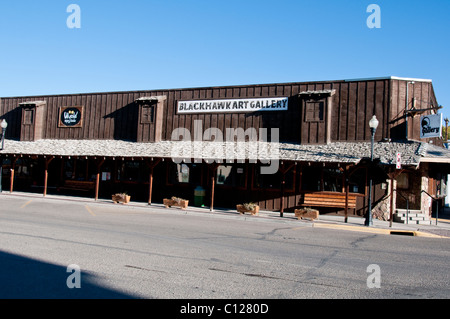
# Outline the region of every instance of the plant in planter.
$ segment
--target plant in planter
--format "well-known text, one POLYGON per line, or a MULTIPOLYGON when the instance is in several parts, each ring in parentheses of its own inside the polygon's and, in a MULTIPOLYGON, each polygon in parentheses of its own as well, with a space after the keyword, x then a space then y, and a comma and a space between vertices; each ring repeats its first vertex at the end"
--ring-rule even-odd
POLYGON ((117 193, 113 195, 112 196, 112 200, 114 203, 118 203, 121 202, 125 204, 125 203, 129 203, 130 201, 131 196, 124 192, 125 193, 117 193))
POLYGON ((247 213, 247 212, 252 214, 253 215, 258 215, 259 213, 259 207, 256 203, 250 202, 248 203, 240 204, 236 205, 237 211, 241 214, 247 213))
POLYGON ((319 216, 319 211, 315 209, 309 208, 311 207, 307 207, 305 208, 299 209, 295 209, 294 214, 295 212, 295 215, 299 220, 304 218, 312 220, 317 219, 319 216))
POLYGON ((188 206, 189 201, 178 197, 173 196, 171 199, 163 199, 163 203, 166 208, 169 207, 174 206, 181 207, 181 209, 186 209, 188 206))

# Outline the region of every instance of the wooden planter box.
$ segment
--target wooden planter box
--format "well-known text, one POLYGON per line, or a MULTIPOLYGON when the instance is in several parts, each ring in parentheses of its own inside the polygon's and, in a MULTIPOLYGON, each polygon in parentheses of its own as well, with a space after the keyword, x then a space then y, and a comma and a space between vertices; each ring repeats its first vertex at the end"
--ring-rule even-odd
POLYGON ((130 202, 130 200, 131 196, 127 195, 119 194, 114 194, 116 195, 112 195, 112 200, 114 203, 118 203, 121 202, 125 204, 130 202))
POLYGON ((240 214, 251 213, 253 215, 258 215, 259 213, 259 206, 256 206, 253 210, 249 210, 244 207, 244 205, 236 205, 237 210, 240 214))
POLYGON ((319 212, 318 210, 310 209, 295 209, 295 212, 294 210, 295 215, 299 220, 302 219, 308 219, 313 220, 318 218, 319 216, 319 212))
POLYGON ((187 209, 189 201, 187 200, 176 201, 171 199, 163 199, 163 203, 166 208, 170 207, 175 206, 179 207, 184 210, 185 209, 187 209))

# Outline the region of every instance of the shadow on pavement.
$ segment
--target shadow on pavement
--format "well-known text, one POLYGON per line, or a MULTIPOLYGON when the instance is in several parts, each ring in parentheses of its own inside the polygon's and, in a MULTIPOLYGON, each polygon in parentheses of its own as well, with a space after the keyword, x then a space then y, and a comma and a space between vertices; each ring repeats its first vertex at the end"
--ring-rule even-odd
MULTIPOLYGON (((449 220, 450 220, 450 207, 443 207, 443 208, 439 210, 438 214, 438 218, 449 220)), ((436 214, 434 210, 432 213, 432 217, 435 218, 436 218, 436 214)))
POLYGON ((67 285, 67 280, 74 272, 67 272, 67 267, 52 264, 17 255, 0 251, 0 299, 134 299, 136 297, 101 286, 95 282, 95 275, 84 273, 81 268, 80 279, 81 287, 70 289, 67 285))

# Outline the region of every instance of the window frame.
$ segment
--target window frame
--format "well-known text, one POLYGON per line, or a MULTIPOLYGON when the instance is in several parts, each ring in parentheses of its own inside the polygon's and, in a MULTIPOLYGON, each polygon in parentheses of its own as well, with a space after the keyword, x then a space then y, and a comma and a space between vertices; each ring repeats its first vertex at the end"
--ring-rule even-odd
POLYGON ((222 188, 247 189, 248 183, 248 165, 246 164, 231 164, 223 163, 218 166, 216 170, 215 185, 218 187, 222 188), (227 185, 218 183, 218 180, 219 176, 218 172, 221 166, 225 166, 236 167, 236 172, 233 174, 243 174, 244 181, 244 185, 234 186, 236 185, 227 185), (237 169, 238 169, 241 168, 244 170, 243 173, 237 173, 237 169))
POLYGON ((305 100, 304 105, 304 122, 311 123, 323 123, 325 120, 325 100, 321 99, 311 99, 309 100, 305 100), (311 118, 310 115, 308 115, 312 113, 313 115, 311 118), (311 105, 313 108, 313 110, 310 109, 311 105))

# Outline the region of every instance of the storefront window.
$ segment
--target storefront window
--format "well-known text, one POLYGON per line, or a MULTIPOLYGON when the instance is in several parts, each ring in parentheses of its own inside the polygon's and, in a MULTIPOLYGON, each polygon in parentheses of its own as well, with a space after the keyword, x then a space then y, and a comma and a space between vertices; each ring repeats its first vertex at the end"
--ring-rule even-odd
POLYGON ((18 177, 26 177, 30 176, 30 168, 32 167, 29 159, 20 159, 16 162, 15 171, 15 175, 18 177))
POLYGON ((95 176, 96 174, 94 170, 96 165, 89 165, 89 159, 65 159, 63 168, 64 174, 64 178, 66 179, 82 181, 90 181, 95 180, 95 176))
POLYGON ((366 177, 366 169, 362 168, 359 168, 350 175, 348 183, 349 183, 349 192, 354 193, 365 193, 366 177))
POLYGON ((75 179, 75 160, 71 159, 68 159, 64 161, 64 175, 65 179, 75 179))
MULTIPOLYGON (((282 174, 279 171, 275 174, 260 174, 260 167, 255 167, 254 182, 254 187, 258 188, 267 189, 281 189, 282 174)), ((290 169, 285 175, 285 190, 293 190, 294 186, 294 170, 290 169)))
POLYGON ((246 174, 245 173, 245 167, 242 165, 220 165, 217 169, 217 176, 216 181, 217 185, 221 185, 235 187, 246 187, 245 178, 246 174))
POLYGON ((179 164, 173 163, 170 170, 169 183, 171 184, 188 183, 198 185, 200 185, 201 179, 201 166, 196 164, 187 164, 183 163, 179 164))
POLYGON ((307 191, 321 191, 321 168, 313 167, 309 167, 305 168, 305 166, 302 170, 302 184, 301 186, 302 190, 307 191))
POLYGON ((323 172, 323 190, 325 191, 338 192, 342 192, 343 190, 343 173, 341 170, 337 169, 323 169, 322 174, 323 172))
POLYGON ((140 178, 142 174, 141 168, 141 164, 140 162, 132 161, 125 161, 120 164, 118 171, 117 179, 121 181, 133 181, 135 182, 140 181, 140 178))
POLYGON ((114 165, 112 161, 107 161, 102 165, 101 170, 101 181, 109 181, 113 180, 114 165))
POLYGON ((189 166, 186 164, 177 164, 174 178, 174 182, 177 183, 189 183, 189 166))
MULTIPOLYGON (((340 169, 336 168, 310 167, 304 167, 302 171, 302 184, 301 186, 303 191, 317 191, 340 192, 344 192, 344 173, 340 169)), ((359 169, 355 172, 354 172, 349 180, 349 191, 355 193, 359 193, 364 190, 365 174, 365 170, 359 169)))

